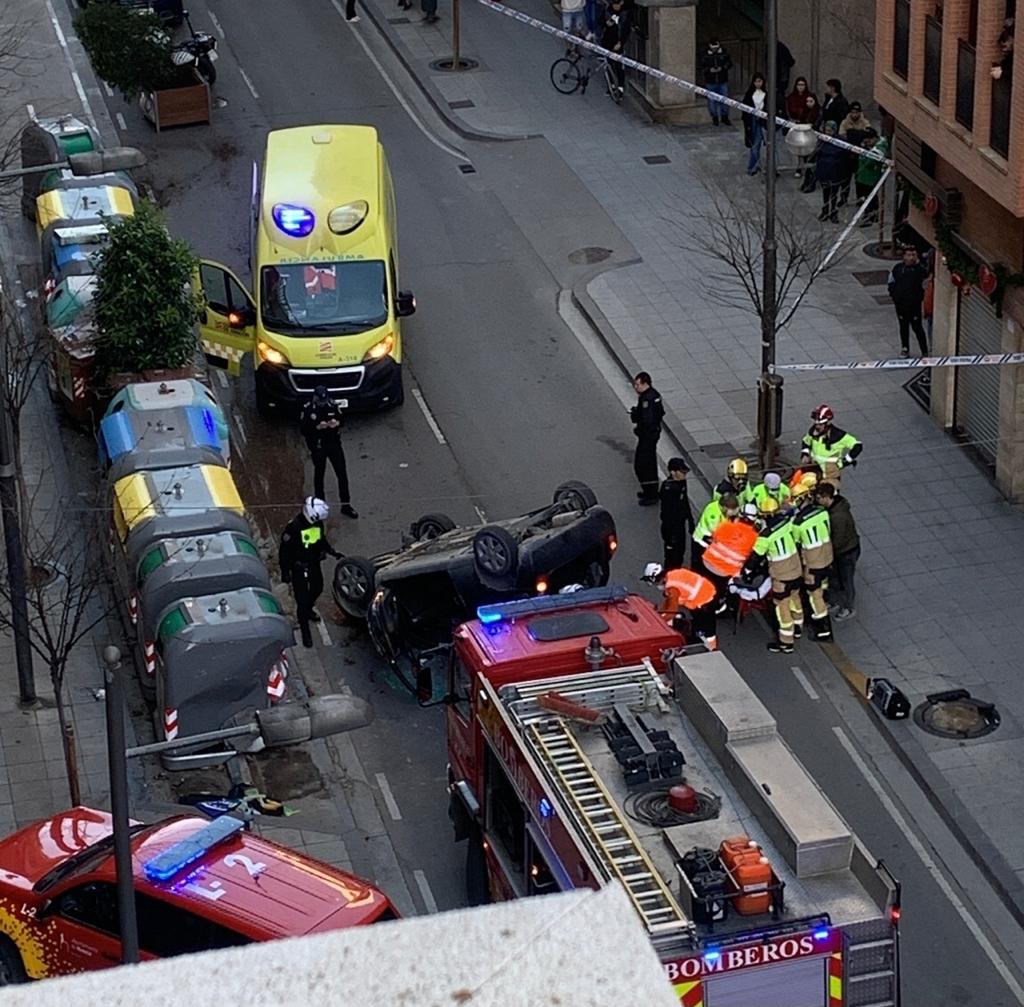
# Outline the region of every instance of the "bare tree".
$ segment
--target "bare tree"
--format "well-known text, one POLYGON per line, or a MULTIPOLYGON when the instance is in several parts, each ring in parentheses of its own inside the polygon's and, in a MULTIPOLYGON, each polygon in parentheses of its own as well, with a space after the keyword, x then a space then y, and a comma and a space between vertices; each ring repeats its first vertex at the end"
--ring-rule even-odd
POLYGON ((21 415, 47 357, 45 340, 26 316, 25 303, 17 301, 4 281, 0 295, 0 405, 10 419, 16 466, 20 472, 21 415))
MULTIPOLYGON (((763 243, 766 234, 763 203, 739 198, 722 188, 707 186, 709 205, 703 209, 693 209, 688 215, 690 225, 680 228, 687 235, 682 244, 687 250, 707 258, 718 266, 709 273, 705 293, 711 301, 726 307, 736 307, 750 312, 763 322, 765 310, 763 294, 763 243)), ((837 236, 834 228, 827 230, 819 224, 802 204, 794 204, 776 214, 775 231, 777 249, 776 312, 773 326, 776 334, 789 323, 813 283, 842 259, 849 247, 829 257, 837 236)))
MULTIPOLYGON (((17 93, 23 80, 43 74, 49 61, 43 42, 33 38, 33 32, 39 23, 26 12, 23 0, 0 0, 0 108, 8 111, 0 112, 0 170, 11 167, 18 157, 21 130, 24 125, 24 102, 18 99, 17 93)), ((0 181, 0 194, 5 194, 21 184, 18 179, 0 181)))
MULTIPOLYGON (((73 652, 115 609, 101 559, 90 544, 98 540, 98 536, 86 534, 78 512, 67 503, 37 493, 26 513, 22 528, 28 578, 27 592, 30 646, 49 671, 57 711, 71 802, 78 805, 81 797, 73 726, 67 696, 66 671, 73 652)), ((12 633, 10 589, 6 577, 0 577, 0 631, 12 633)))

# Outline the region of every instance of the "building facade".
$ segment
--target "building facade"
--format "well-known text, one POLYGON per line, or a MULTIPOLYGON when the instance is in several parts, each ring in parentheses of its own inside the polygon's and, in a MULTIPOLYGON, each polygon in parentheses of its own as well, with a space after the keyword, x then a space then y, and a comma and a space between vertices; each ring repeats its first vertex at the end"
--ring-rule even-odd
MULTIPOLYGON (((943 355, 1024 351, 1024 70, 1014 73, 1014 0, 876 0, 875 98, 896 120, 894 144, 897 171, 910 186, 909 224, 936 249, 932 350, 943 355)), ((992 470, 998 486, 1011 500, 1024 500, 1024 365, 935 369, 932 374, 931 412, 936 421, 964 440, 992 470)))

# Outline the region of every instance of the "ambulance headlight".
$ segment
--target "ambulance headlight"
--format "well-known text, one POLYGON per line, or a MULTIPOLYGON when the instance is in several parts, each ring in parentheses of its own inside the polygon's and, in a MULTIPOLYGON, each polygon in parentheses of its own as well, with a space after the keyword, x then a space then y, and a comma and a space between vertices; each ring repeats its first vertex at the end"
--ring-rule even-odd
POLYGON ((289 366, 290 363, 285 354, 261 340, 257 340, 255 349, 257 358, 260 363, 267 363, 278 366, 289 366))
POLYGON ((328 216, 328 226, 331 232, 340 235, 348 234, 356 229, 367 216, 369 208, 368 203, 364 200, 357 200, 332 209, 328 216))
POLYGON ((394 333, 388 333, 384 338, 367 350, 363 358, 364 362, 378 361, 391 354, 396 344, 396 339, 394 333))

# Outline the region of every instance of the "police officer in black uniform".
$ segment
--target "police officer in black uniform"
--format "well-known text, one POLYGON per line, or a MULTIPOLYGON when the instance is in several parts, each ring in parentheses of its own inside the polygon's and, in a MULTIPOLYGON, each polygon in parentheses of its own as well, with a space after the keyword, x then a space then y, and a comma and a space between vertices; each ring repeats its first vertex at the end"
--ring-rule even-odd
POLYGON ((675 457, 668 462, 668 477, 662 482, 659 490, 660 510, 660 530, 664 548, 664 572, 684 567, 686 544, 694 530, 694 521, 688 497, 688 489, 686 479, 689 469, 683 458, 675 457))
POLYGON ((330 396, 326 387, 322 385, 316 387, 312 398, 304 403, 300 415, 300 430, 310 451, 314 467, 314 497, 321 500, 326 498, 324 482, 327 463, 331 463, 337 478, 341 505, 340 512, 350 518, 357 518, 358 514, 351 505, 346 462, 340 434, 343 418, 342 410, 330 396))
POLYGON ((659 500, 659 488, 657 454, 657 444, 661 433, 664 409, 660 394, 653 388, 650 373, 640 371, 633 380, 633 387, 638 395, 637 405, 630 409, 630 417, 634 425, 634 432, 637 438, 634 460, 634 470, 641 487, 637 493, 638 501, 641 506, 655 505, 659 500))
POLYGON ((280 538, 279 563, 283 582, 291 585, 295 600, 302 641, 305 647, 310 649, 313 645, 309 623, 321 621, 314 607, 324 587, 321 565, 325 555, 341 557, 330 545, 324 524, 329 514, 329 507, 322 499, 307 497, 300 512, 286 526, 280 538))

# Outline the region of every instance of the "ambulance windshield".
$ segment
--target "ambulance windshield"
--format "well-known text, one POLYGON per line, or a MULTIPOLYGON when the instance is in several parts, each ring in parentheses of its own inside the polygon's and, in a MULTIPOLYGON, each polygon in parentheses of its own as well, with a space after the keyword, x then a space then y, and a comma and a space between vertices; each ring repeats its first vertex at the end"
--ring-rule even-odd
POLYGON ((266 266, 261 271, 261 308, 263 324, 270 329, 291 334, 358 333, 384 324, 388 317, 387 286, 385 264, 379 260, 357 260, 338 262, 324 261, 266 266))

